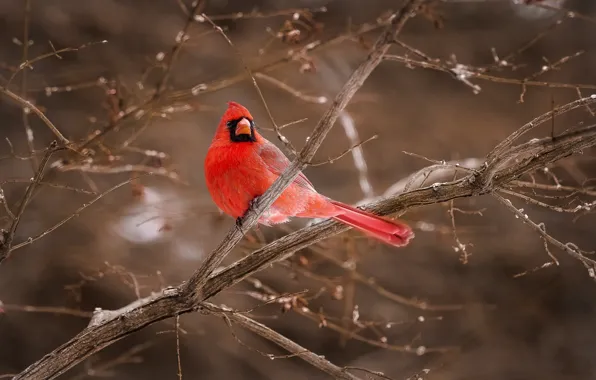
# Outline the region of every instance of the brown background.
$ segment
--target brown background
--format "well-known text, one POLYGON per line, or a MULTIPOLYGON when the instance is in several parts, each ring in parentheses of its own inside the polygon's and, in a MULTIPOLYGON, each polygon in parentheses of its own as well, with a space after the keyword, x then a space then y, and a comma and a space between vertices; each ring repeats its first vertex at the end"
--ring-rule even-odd
MULTIPOLYGON (((456 214, 460 240, 472 244, 469 264, 463 265, 454 249, 447 206, 440 205, 414 210, 403 217, 410 222, 424 221, 441 227, 440 232, 420 232, 409 247, 397 251, 357 239, 358 270, 395 293, 439 304, 464 304, 464 310, 452 312, 426 312, 392 302, 359 285, 355 295, 362 320, 405 322, 385 332, 392 345, 460 346, 461 354, 417 356, 385 350, 352 340, 341 348, 338 335, 292 313, 280 314, 279 306, 257 309, 264 323, 337 364, 362 366, 401 380, 427 367, 433 379, 560 379, 595 376, 594 286, 580 263, 553 249, 561 264, 516 279, 514 275, 549 261, 540 238, 491 198, 455 201, 458 208, 474 210, 486 208, 483 216, 456 214), (426 322, 416 322, 424 314, 426 322)), ((196 110, 155 121, 136 145, 171 154, 171 165, 189 185, 181 185, 162 178, 143 179, 142 183, 170 194, 160 207, 172 220, 173 230, 160 242, 136 245, 114 232, 114 222, 135 212, 129 187, 110 195, 75 219, 30 247, 17 251, 0 269, 0 300, 8 305, 63 306, 76 309, 117 308, 135 299, 135 292, 127 285, 131 276, 111 272, 118 265, 138 276, 142 296, 160 288, 160 280, 171 285, 185 279, 231 225, 231 219, 219 217, 205 189, 202 168, 204 156, 226 100, 235 100, 249 107, 260 125, 271 127, 253 86, 245 83, 191 99, 196 110), (101 271, 108 274, 96 281, 83 280, 101 271), (83 281, 78 293, 67 289, 83 281)), ((497 143, 528 120, 550 109, 551 96, 559 105, 578 97, 574 90, 529 89, 523 104, 517 103, 521 87, 472 80, 483 88, 479 95, 444 73, 408 69, 396 62, 384 62, 347 107, 363 139, 378 133, 380 138, 363 146, 375 195, 427 163, 401 152, 405 150, 441 160, 482 157, 497 143)), ((30 34, 35 43, 30 50, 31 58, 49 51, 48 39, 58 48, 106 39, 110 42, 41 61, 29 73, 29 96, 68 137, 79 140, 106 120, 104 89, 95 87, 45 96, 43 88, 116 77, 130 89, 159 51, 168 52, 185 20, 175 1, 33 0, 30 34)), ((401 39, 433 57, 447 59, 454 53, 458 62, 480 66, 492 63, 491 47, 504 56, 550 25, 554 19, 527 19, 516 14, 508 1, 470 2, 439 4, 446 25, 440 31, 421 17, 409 23, 401 39)), ((221 319, 188 314, 181 319, 181 359, 185 379, 312 379, 325 377, 296 358, 270 360, 237 343, 221 319)), ((7 310, 0 317, 0 373, 17 373, 86 327, 87 318, 7 310)), ((568 19, 515 61, 527 65, 511 75, 520 79, 540 69, 543 56, 553 61, 582 49, 587 52, 541 79, 574 83, 595 83, 594 21, 568 19)), ((167 320, 133 335, 94 356, 86 365, 99 366, 144 341, 153 344, 139 354, 143 362, 115 366, 108 375, 114 379, 174 379, 177 371, 174 324, 167 320)), ((172 88, 183 88, 228 77, 243 71, 237 56, 218 34, 197 37, 211 29, 201 25, 191 28, 190 39, 173 71, 172 88)), ((375 20, 384 11, 399 6, 393 1, 211 1, 205 12, 212 15, 244 10, 328 5, 329 11, 315 16, 325 27, 316 38, 328 38, 345 30, 349 18, 354 25, 375 20)), ((360 44, 347 42, 313 53, 318 72, 301 75, 295 62, 271 73, 306 94, 333 96, 366 53, 360 44)), ((17 242, 40 232, 77 209, 89 196, 46 187, 28 208, 17 235, 17 242)), ((279 124, 307 117, 308 121, 287 129, 286 136, 300 148, 325 108, 295 98, 265 82, 260 82, 271 111, 279 124)), ((229 36, 250 63, 257 65, 291 48, 276 41, 262 58, 256 53, 269 39, 264 27, 279 28, 285 17, 221 22, 229 28, 229 36)), ((352 158, 347 156, 333 164, 307 169, 307 174, 320 192, 347 203, 363 199, 352 158)), ((549 231, 563 242, 571 241, 588 250, 595 248, 593 214, 579 219, 515 202, 537 222, 544 221, 549 231)), ((10 41, 22 37, 22 1, 0 1, 1 63, 11 66, 19 65, 22 49, 10 41)), ((280 291, 319 290, 321 283, 292 275, 283 268, 274 268, 255 276, 280 291)), ((1 102, 2 137, 8 137, 20 154, 27 150, 19 107, 1 102)), ((596 173, 588 151, 554 170, 564 183, 572 186, 596 173)), ((317 155, 321 159, 338 154, 350 145, 341 127, 335 126, 317 155)), ((30 163, 13 159, 0 161, 0 179, 32 177, 30 163)), ((242 285, 217 297, 217 301, 243 308, 256 304, 251 298, 234 292, 249 287, 242 285)), ((344 303, 325 294, 311 304, 313 311, 322 306, 328 315, 341 316, 344 303)), ((235 328, 235 332, 247 345, 280 355, 279 349, 235 328)), ((581 120, 590 123, 590 115, 583 109, 556 121, 559 132, 581 120)), ((35 117, 31 118, 39 150, 53 137, 35 117)), ((127 178, 127 174, 92 176, 102 190, 127 178)), ((564 7, 596 17, 596 8, 588 2, 570 1, 564 7)), ((85 187, 78 172, 55 175, 56 182, 85 187)), ((339 258, 346 256, 344 236, 330 242, 327 249, 339 258)), ((330 276, 344 275, 337 267, 322 263, 314 266, 315 273, 330 276)), ((8 200, 15 203, 23 190, 23 185, 3 185, 8 200)), ((127 138, 133 130, 128 127, 110 137, 117 142, 127 138)), ((84 378, 85 364, 63 376, 84 378)), ((284 232, 278 229, 260 228, 269 239, 284 232)), ((0 156, 9 153, 8 145, 0 141, 0 156)), ((157 81, 158 70, 148 79, 148 86, 157 81)), ((550 179, 539 172, 535 178, 546 183, 550 179)), ((294 230, 304 223, 297 221, 287 226, 294 230)), ((363 39, 370 44, 375 35, 369 34, 363 39)), ((538 135, 550 133, 546 125, 538 135)))

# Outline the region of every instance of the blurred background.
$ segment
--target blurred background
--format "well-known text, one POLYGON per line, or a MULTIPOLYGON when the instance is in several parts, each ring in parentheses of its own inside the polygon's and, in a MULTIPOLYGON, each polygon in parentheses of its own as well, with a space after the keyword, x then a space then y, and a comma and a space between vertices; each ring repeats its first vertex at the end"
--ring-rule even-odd
MULTIPOLYGON (((14 251, 0 268, 0 374, 16 374, 85 328, 93 308, 113 309, 187 279, 233 224, 233 219, 218 213, 206 190, 202 168, 204 157, 227 101, 234 100, 248 107, 265 136, 278 145, 264 107, 243 66, 252 68, 277 125, 298 122, 283 129, 284 134, 299 150, 330 102, 373 43, 388 16, 403 4, 399 1, 316 0, 206 1, 202 11, 225 29, 233 48, 201 16, 185 27, 192 4, 181 0, 45 0, 4 0, 0 2, 0 70, 2 85, 34 103, 72 142, 88 141, 87 162, 61 151, 51 157, 44 178, 23 215, 15 237, 15 245, 41 234, 75 213, 79 215, 39 239, 14 251), (136 178, 85 207, 97 195, 131 178, 136 178)), ((595 287, 582 264, 551 247, 560 265, 553 265, 541 238, 489 195, 413 209, 401 217, 417 229, 414 241, 402 250, 384 247, 352 231, 322 242, 218 295, 213 301, 251 312, 251 316, 340 366, 358 366, 401 380, 418 374, 435 379, 566 379, 595 376, 595 287), (290 294, 290 301, 262 305, 267 294, 290 294), (456 239, 449 210, 455 210, 456 239), (271 289, 255 287, 255 280, 271 289)), ((308 168, 305 172, 320 192, 343 202, 360 203, 403 189, 404 178, 432 163, 404 152, 478 167, 492 147, 529 120, 560 105, 594 92, 596 5, 587 1, 461 1, 435 1, 406 26, 399 40, 448 67, 485 72, 496 77, 583 85, 579 89, 500 83, 464 76, 469 85, 447 73, 416 68, 392 61, 383 62, 356 95, 316 155, 321 162, 374 135, 380 136, 331 164, 308 168)), ((192 314, 179 318, 180 362, 184 379, 322 379, 328 377, 295 357, 271 360, 262 354, 284 355, 283 351, 236 326, 231 330, 221 318, 192 314)), ((154 324, 112 345, 61 376, 65 379, 172 379, 178 376, 175 320, 154 324)), ((53 134, 35 115, 5 97, 1 103, 0 184, 13 213, 53 134)), ((594 249, 594 214, 559 213, 511 198, 515 205, 564 243, 571 242, 589 251, 594 249)), ((593 151, 587 151, 532 175, 536 183, 580 187, 596 174, 593 151)), ((256 229, 235 249, 226 264, 307 223, 299 219, 281 227, 256 229)), ((581 108, 553 123, 556 133, 594 119, 591 109, 581 108)), ((390 53, 421 61, 412 51, 396 44, 390 53)), ((10 227, 10 215, 0 206, 0 229, 10 227)), ((553 127, 549 122, 529 137, 549 136, 553 127)), ((452 180, 452 174, 434 176, 431 182, 452 180)), ((573 193, 561 202, 578 200, 573 193)))

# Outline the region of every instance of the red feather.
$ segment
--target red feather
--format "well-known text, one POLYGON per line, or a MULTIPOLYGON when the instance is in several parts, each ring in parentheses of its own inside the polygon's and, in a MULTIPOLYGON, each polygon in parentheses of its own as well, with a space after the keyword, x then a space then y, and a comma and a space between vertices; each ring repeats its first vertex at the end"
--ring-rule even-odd
MULTIPOLYGON (((263 194, 288 166, 290 162, 283 152, 259 134, 254 127, 252 115, 246 108, 235 102, 229 102, 228 107, 221 120, 205 159, 205 176, 208 189, 215 203, 222 211, 235 218, 243 216, 253 199, 263 194), (248 126, 250 122, 250 134, 238 135, 236 129, 238 125, 248 126)), ((381 217, 330 199, 318 193, 304 174, 300 173, 272 205, 269 210, 262 215, 259 222, 268 225, 286 222, 291 217, 326 218, 330 217, 360 230, 370 236, 394 246, 404 246, 415 236, 411 228, 402 222, 381 217)))

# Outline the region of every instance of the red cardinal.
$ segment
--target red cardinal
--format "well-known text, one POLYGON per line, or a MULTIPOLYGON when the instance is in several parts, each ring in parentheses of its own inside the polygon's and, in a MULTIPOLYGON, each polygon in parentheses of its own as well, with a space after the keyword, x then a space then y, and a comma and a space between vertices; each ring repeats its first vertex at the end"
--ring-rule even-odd
MULTIPOLYGON (((288 166, 290 162, 280 149, 267 140, 256 131, 253 118, 246 108, 236 102, 228 102, 228 107, 220 122, 205 159, 205 176, 208 189, 216 205, 224 212, 235 218, 243 216, 254 199, 264 193, 288 166)), ((269 225, 287 222, 290 217, 323 218, 332 218, 358 229, 370 236, 394 246, 405 246, 414 235, 413 231, 404 223, 387 219, 330 199, 318 193, 304 174, 300 173, 260 218, 258 223, 269 225)))

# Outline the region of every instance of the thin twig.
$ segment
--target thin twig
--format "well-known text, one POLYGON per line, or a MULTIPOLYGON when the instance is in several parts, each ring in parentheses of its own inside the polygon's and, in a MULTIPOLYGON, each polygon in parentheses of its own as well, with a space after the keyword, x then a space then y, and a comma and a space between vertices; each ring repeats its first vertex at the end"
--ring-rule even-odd
MULTIPOLYGON (((39 165, 37 158, 34 154, 35 150, 34 141, 34 135, 29 120, 29 110, 26 108, 22 108, 22 117, 27 143, 32 160, 31 162, 33 170, 39 165)), ((29 33, 29 28, 31 12, 31 0, 25 0, 24 7, 23 37, 22 62, 26 62, 28 59, 28 55, 30 42, 29 33)), ((27 77, 27 71, 25 70, 22 75, 21 88, 21 96, 25 99, 27 96, 27 90, 28 86, 27 77)))
POLYGON ((254 73, 254 77, 262 79, 287 92, 297 98, 302 100, 306 102, 317 104, 324 104, 328 102, 327 97, 323 96, 316 96, 306 95, 290 86, 280 80, 266 74, 257 72, 258 73, 254 73))
POLYGON ((582 194, 592 196, 596 196, 596 190, 593 188, 584 188, 559 185, 554 185, 535 183, 524 181, 517 180, 511 182, 511 185, 518 187, 525 188, 535 189, 539 190, 558 191, 570 191, 572 195, 577 194, 582 194))
MULTIPOLYGON (((363 145, 369 142, 378 138, 378 135, 373 135, 365 140, 358 142, 346 149, 342 152, 334 157, 323 161, 312 162, 307 165, 311 166, 320 166, 328 164, 332 164, 354 150, 359 148, 363 145)), ((369 194, 364 194, 367 195, 369 194)))
POLYGON ((583 210, 588 211, 596 205, 596 202, 587 203, 573 207, 563 207, 547 204, 549 203, 542 202, 520 193, 505 189, 500 189, 499 191, 522 199, 528 203, 552 210, 556 212, 567 213, 577 213, 583 210))
POLYGON ((176 345, 177 361, 178 371, 177 375, 179 380, 183 380, 182 369, 181 361, 180 346, 180 338, 179 334, 180 328, 180 324, 179 320, 180 316, 176 314, 176 323, 175 327, 176 333, 176 345))
POLYGON ((18 210, 14 215, 14 217, 8 231, 0 231, 1 236, 0 243, 0 264, 9 257, 10 253, 15 249, 12 246, 16 231, 26 208, 36 188, 40 183, 43 178, 47 164, 53 153, 55 153, 57 149, 57 143, 54 141, 48 148, 38 167, 34 177, 30 184, 27 187, 20 202, 18 210))
POLYGON ((91 42, 83 44, 78 47, 70 47, 59 49, 58 50, 54 48, 53 43, 49 42, 52 52, 46 53, 31 59, 23 61, 9 79, 7 83, 6 88, 8 88, 12 82, 19 72, 23 71, 23 75, 26 69, 31 69, 33 64, 45 59, 55 56, 59 59, 63 59, 60 55, 61 53, 70 52, 76 52, 82 49, 95 45, 100 44, 104 44, 108 42, 106 39, 101 41, 91 42))
POLYGON ((352 144, 351 154, 356 168, 359 174, 359 184, 365 199, 372 199, 375 194, 371 183, 368 177, 368 167, 364 155, 363 149, 358 145, 359 135, 353 118, 346 109, 340 113, 339 120, 344 130, 346 136, 352 144))
POLYGON ((77 164, 79 163, 72 163, 64 164, 60 162, 53 163, 53 167, 60 171, 66 172, 69 171, 76 171, 85 173, 106 174, 131 173, 143 173, 152 175, 162 176, 183 184, 184 182, 177 173, 166 168, 162 167, 157 167, 142 165, 129 164, 119 165, 106 165, 87 163, 77 164))
POLYGON ((467 249, 468 244, 463 244, 460 240, 457 231, 454 212, 455 208, 454 207, 454 200, 449 201, 449 208, 448 212, 450 216, 453 237, 457 245, 453 248, 457 252, 461 252, 460 261, 464 264, 468 264, 468 259, 471 255, 467 249))
POLYGON ((457 79, 461 81, 471 78, 484 80, 496 83, 520 85, 521 86, 529 86, 553 88, 563 88, 576 90, 577 88, 582 89, 587 89, 596 90, 596 85, 588 84, 579 84, 528 80, 500 77, 486 74, 482 72, 477 72, 472 70, 473 68, 461 65, 455 68, 451 68, 446 65, 439 63, 424 61, 419 61, 411 59, 407 57, 394 55, 386 55, 384 59, 403 63, 407 66, 412 67, 417 67, 445 72, 450 74, 457 79))
MULTIPOLYGON (((327 7, 320 7, 318 8, 292 8, 273 11, 267 12, 263 12, 256 10, 256 9, 250 12, 238 12, 227 14, 215 15, 209 16, 213 21, 228 20, 252 19, 263 18, 268 18, 298 14, 302 14, 307 12, 314 13, 322 13, 327 12, 327 7)), ((198 22, 202 22, 201 20, 197 20, 198 22)))
POLYGON ((39 108, 34 105, 29 101, 11 91, 7 87, 0 86, 0 92, 16 102, 21 105, 21 106, 25 112, 32 111, 39 117, 54 134, 64 146, 69 147, 70 141, 65 137, 62 134, 58 129, 45 115, 39 108))
MULTIPOLYGON (((39 183, 40 186, 45 186, 72 191, 79 193, 91 195, 96 195, 97 193, 93 191, 90 191, 66 185, 51 182, 41 181, 39 183)), ((32 181, 32 179, 16 178, 11 178, 0 181, 0 186, 8 183, 25 183, 30 184, 32 181)))
POLYGON ((375 371, 364 368, 352 366, 346 366, 342 368, 347 371, 349 370, 354 371, 361 371, 373 376, 384 379, 389 380, 395 380, 390 377, 379 371, 375 371))
POLYGON ((10 250, 11 252, 29 245, 42 238, 54 231, 58 228, 65 224, 72 219, 79 216, 81 212, 88 208, 110 193, 133 181, 140 177, 135 177, 120 183, 112 187, 98 195, 90 201, 79 207, 76 211, 36 236, 30 237, 24 241, 20 243, 13 246, 10 250))
POLYGON ((73 309, 64 307, 42 306, 25 305, 7 304, 0 302, 0 308, 8 312, 19 312, 42 313, 47 314, 66 315, 75 317, 88 318, 92 317, 92 312, 88 311, 73 309))
MULTIPOLYGON (((355 316, 358 309, 358 306, 355 301, 356 293, 356 287, 355 274, 358 267, 358 258, 356 252, 354 239, 348 239, 346 246, 346 260, 344 265, 346 272, 343 278, 343 310, 342 327, 349 331, 350 325, 358 322, 355 316)), ((341 347, 345 347, 350 338, 351 333, 345 333, 340 335, 339 343, 341 347)))
POLYGON ((517 208, 507 199, 496 193, 491 194, 503 204, 519 218, 525 223, 531 227, 534 231, 538 232, 540 236, 553 245, 580 261, 586 268, 590 276, 591 277, 596 280, 596 261, 587 257, 588 252, 583 251, 573 244, 571 243, 563 243, 547 233, 544 223, 537 224, 530 219, 527 214, 517 208))

